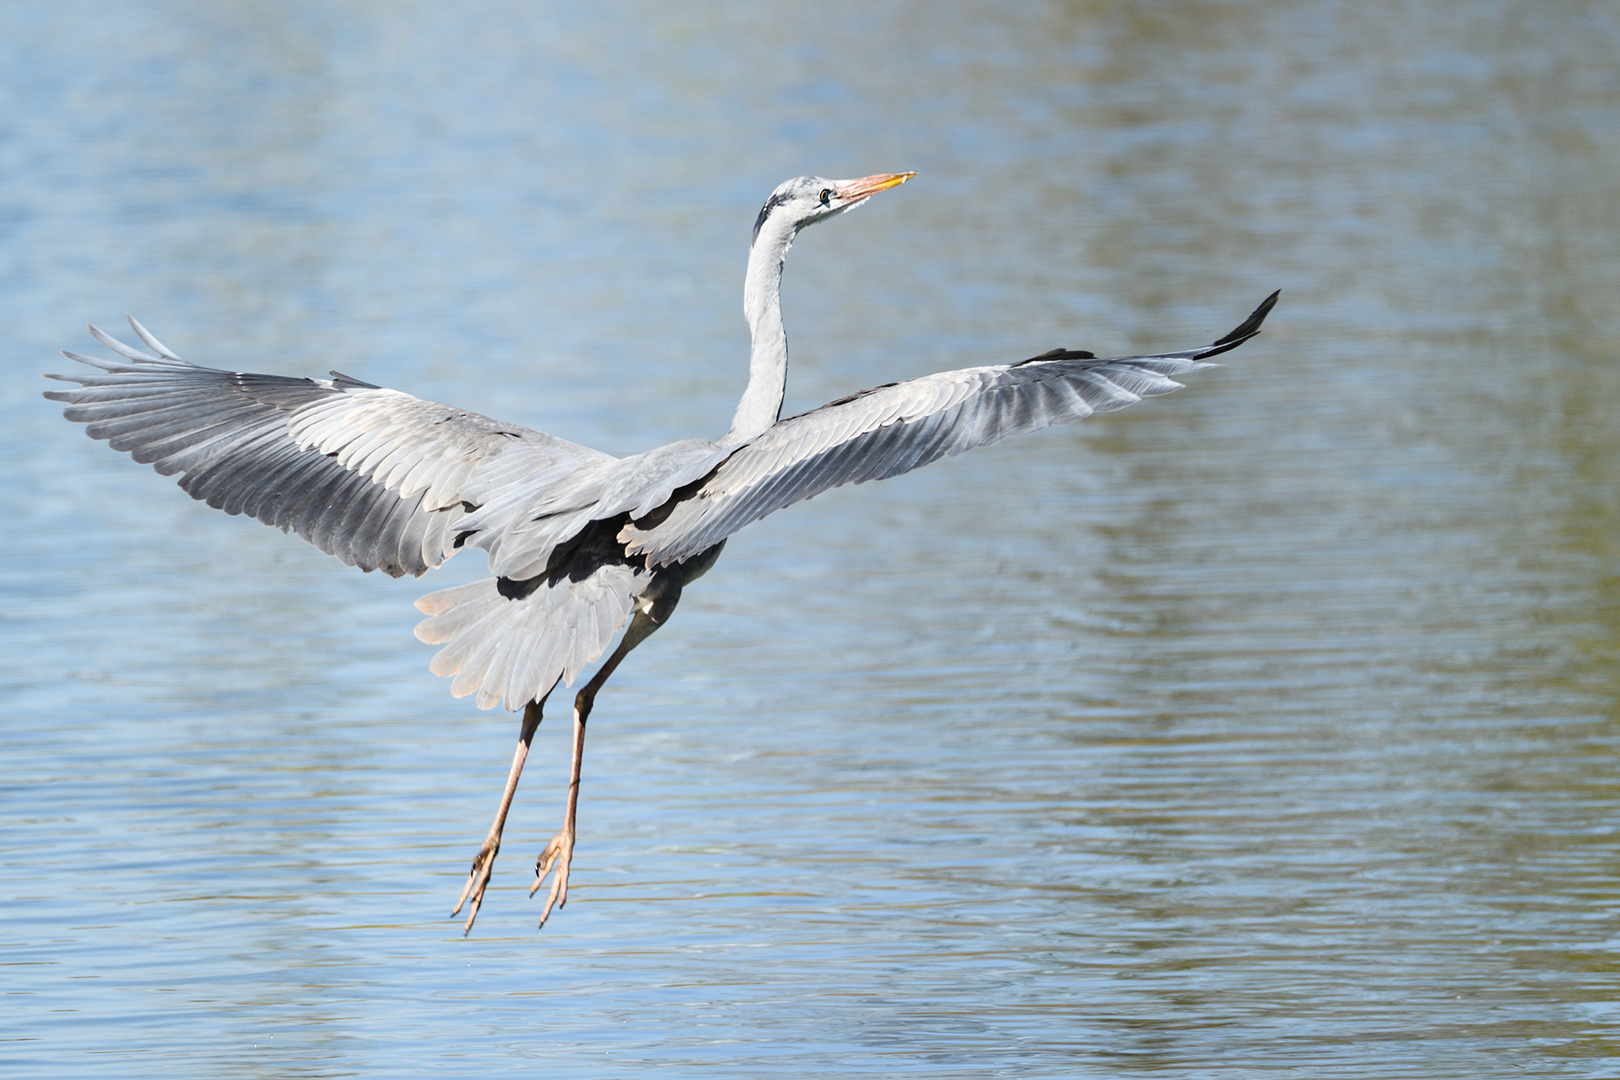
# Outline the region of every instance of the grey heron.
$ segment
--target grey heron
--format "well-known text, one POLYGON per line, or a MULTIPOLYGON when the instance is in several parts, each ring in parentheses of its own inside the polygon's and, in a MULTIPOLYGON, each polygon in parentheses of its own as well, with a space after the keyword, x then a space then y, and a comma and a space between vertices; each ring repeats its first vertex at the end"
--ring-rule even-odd
POLYGON ((1110 411, 1180 388, 1172 377, 1199 370, 1256 334, 1278 297, 1274 292, 1235 330, 1202 349, 1109 359, 1062 347, 1020 362, 954 370, 876 387, 785 419, 780 418, 789 356, 779 297, 784 258, 798 233, 911 178, 909 171, 842 180, 803 176, 777 186, 757 216, 746 271, 743 307, 752 338, 749 379, 728 431, 716 441, 691 438, 620 459, 542 432, 428 401, 335 372, 326 380, 224 371, 186 363, 131 317, 142 350, 90 326, 90 333, 117 358, 63 354, 94 372, 50 376, 79 386, 45 394, 88 434, 177 480, 187 494, 229 514, 249 514, 365 571, 420 576, 468 545, 486 551, 489 577, 423 596, 417 637, 441 647, 430 664, 458 697, 475 693, 478 706, 524 710, 519 739, 492 826, 478 851, 452 916, 469 904, 464 931, 469 933, 483 901, 508 812, 545 703, 559 682, 568 684, 620 640, 574 697, 571 770, 562 827, 540 853, 530 896, 552 877, 540 924, 566 903, 586 726, 597 694, 628 653, 668 620, 687 585, 711 568, 731 534, 766 515, 840 485, 884 479, 1004 438, 1110 411))

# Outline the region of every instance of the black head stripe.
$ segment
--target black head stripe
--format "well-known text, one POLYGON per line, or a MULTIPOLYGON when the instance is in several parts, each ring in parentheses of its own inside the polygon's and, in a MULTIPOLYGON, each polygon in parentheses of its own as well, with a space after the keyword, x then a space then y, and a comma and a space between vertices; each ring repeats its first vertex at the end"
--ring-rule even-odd
POLYGON ((774 208, 788 201, 790 195, 778 192, 772 194, 762 208, 756 220, 753 232, 753 239, 757 240, 758 233, 774 208))

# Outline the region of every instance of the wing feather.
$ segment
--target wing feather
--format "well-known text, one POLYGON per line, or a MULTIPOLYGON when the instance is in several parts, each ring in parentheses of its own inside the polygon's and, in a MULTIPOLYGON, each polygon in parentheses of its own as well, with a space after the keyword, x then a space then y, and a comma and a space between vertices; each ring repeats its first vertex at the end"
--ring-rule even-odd
POLYGON ((180 474, 179 484, 190 496, 231 514, 245 514, 297 535, 344 562, 397 575, 422 573, 455 553, 453 525, 465 515, 465 503, 481 502, 480 473, 502 458, 501 475, 562 477, 581 465, 611 459, 600 453, 533 430, 423 400, 340 375, 326 381, 224 371, 183 362, 133 318, 130 325, 148 353, 91 326, 91 335, 114 354, 115 359, 64 353, 91 371, 50 377, 79 386, 45 394, 64 405, 66 418, 86 425, 86 433, 166 475, 180 474))
POLYGON ((421 640, 442 645, 430 668, 453 679, 452 694, 476 694, 479 707, 521 708, 602 656, 659 566, 697 556, 756 519, 833 487, 882 479, 1012 435, 1118 408, 1180 388, 1174 377, 1211 366, 1205 361, 1252 338, 1277 298, 1274 293, 1243 325, 1210 346, 1186 352, 1099 360, 1088 353, 1058 349, 1018 364, 964 369, 873 389, 786 420, 739 448, 690 439, 620 460, 539 432, 420 399, 336 373, 328 381, 231 372, 184 363, 133 318, 130 325, 148 353, 90 328, 114 358, 64 354, 90 371, 50 377, 78 386, 45 394, 93 436, 177 481, 193 497, 232 514, 248 514, 300 537, 352 566, 418 576, 466 544, 485 548, 493 573, 528 585, 509 596, 494 577, 427 595, 417 603, 428 616, 416 629, 421 640))
POLYGON ((950 371, 877 388, 782 421, 737 449, 700 482, 684 490, 644 524, 633 521, 620 534, 631 554, 644 554, 652 567, 690 559, 760 517, 838 486, 891 477, 951 455, 1045 427, 1119 409, 1181 387, 1172 377, 1210 368, 1209 358, 1235 348, 1256 334, 1278 297, 1273 293, 1233 332, 1204 348, 1157 355, 1098 359, 1090 353, 1059 349, 1017 364, 950 371))

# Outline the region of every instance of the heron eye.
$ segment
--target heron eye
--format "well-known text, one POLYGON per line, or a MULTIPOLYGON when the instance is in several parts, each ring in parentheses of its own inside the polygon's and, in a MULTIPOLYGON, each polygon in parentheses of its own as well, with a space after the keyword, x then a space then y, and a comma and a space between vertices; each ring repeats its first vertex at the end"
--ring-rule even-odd
POLYGON ((832 194, 831 189, 824 189, 820 192, 819 199, 820 203, 825 206, 829 205, 829 201, 832 194))

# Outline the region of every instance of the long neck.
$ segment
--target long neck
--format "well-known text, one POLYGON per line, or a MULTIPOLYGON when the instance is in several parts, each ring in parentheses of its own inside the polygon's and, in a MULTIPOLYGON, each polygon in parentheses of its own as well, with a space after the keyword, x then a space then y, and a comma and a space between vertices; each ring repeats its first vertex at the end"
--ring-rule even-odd
POLYGON ((750 440, 770 428, 778 419, 785 392, 788 352, 780 305, 780 286, 784 260, 796 232, 787 221, 766 219, 751 248, 744 287, 744 312, 751 331, 750 377, 723 443, 734 444, 750 440))

